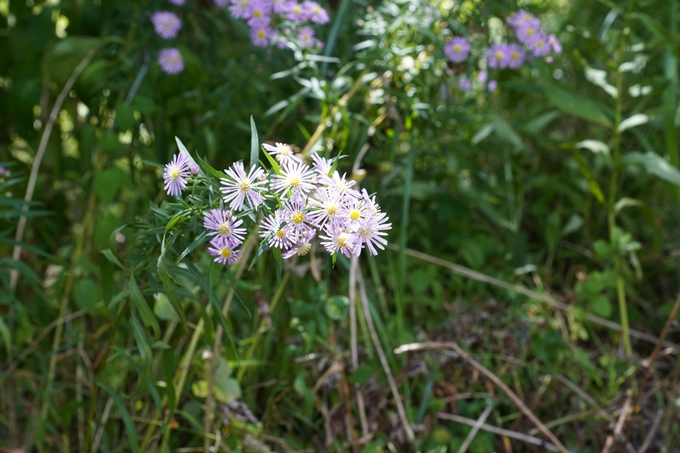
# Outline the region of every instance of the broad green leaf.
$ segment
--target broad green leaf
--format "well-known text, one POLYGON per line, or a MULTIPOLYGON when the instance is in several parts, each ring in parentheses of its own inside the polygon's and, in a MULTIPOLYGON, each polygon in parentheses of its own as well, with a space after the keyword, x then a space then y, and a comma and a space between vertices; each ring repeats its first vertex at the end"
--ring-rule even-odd
POLYGON ((530 134, 535 135, 539 134, 545 127, 553 121, 560 116, 560 111, 553 110, 542 114, 536 117, 524 124, 521 129, 525 132, 530 134))
POLYGON ((102 298, 102 291, 99 285, 97 285, 92 279, 86 278, 78 280, 74 285, 73 290, 73 298, 76 304, 81 308, 85 310, 89 313, 94 313, 96 305, 102 298))
POLYGON ((553 105, 563 111, 572 115, 607 126, 611 126, 612 122, 607 112, 607 107, 592 99, 591 98, 573 91, 560 87, 544 80, 544 89, 546 94, 553 105))
POLYGON ((664 158, 657 154, 650 152, 643 154, 638 152, 634 152, 626 155, 622 158, 622 162, 627 166, 634 165, 641 165, 647 172, 675 185, 680 186, 680 171, 668 163, 664 158))
POLYGON ((597 315, 605 318, 609 318, 613 312, 613 306, 607 297, 603 295, 600 295, 593 298, 590 302, 589 307, 592 312, 597 315))
POLYGON ((471 141, 472 145, 476 145, 478 144, 486 138, 492 133, 494 129, 494 124, 490 123, 481 128, 473 137, 471 141))
POLYGON ((169 320, 173 319, 176 314, 173 307, 169 300, 168 296, 164 293, 158 293, 154 295, 154 307, 153 311, 156 317, 163 320, 169 320))

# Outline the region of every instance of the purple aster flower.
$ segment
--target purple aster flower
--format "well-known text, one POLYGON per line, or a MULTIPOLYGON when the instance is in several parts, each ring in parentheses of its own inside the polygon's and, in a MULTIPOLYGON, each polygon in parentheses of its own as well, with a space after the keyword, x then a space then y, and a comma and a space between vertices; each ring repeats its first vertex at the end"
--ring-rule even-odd
POLYGON ((155 31, 162 39, 171 39, 176 37, 182 25, 181 19, 175 13, 164 11, 157 11, 151 16, 151 20, 154 26, 155 31))
POLYGON ((286 223, 284 211, 279 209, 273 215, 269 215, 264 218, 260 224, 259 236, 263 238, 269 238, 268 243, 268 247, 275 247, 284 249, 288 249, 294 246, 297 241, 297 237, 291 227, 291 226, 286 223))
POLYGON ((485 70, 481 70, 478 74, 477 78, 477 82, 481 84, 485 84, 488 79, 488 72, 485 70))
POLYGON ((472 83, 469 78, 465 76, 461 76, 458 83, 458 88, 462 91, 467 92, 472 90, 472 83))
POLYGON ((291 21, 295 23, 301 23, 307 20, 306 14, 302 6, 303 5, 298 4, 296 0, 290 0, 286 3, 285 10, 286 18, 291 21))
POLYGON ((297 238, 308 235, 306 232, 312 229, 308 223, 308 210, 305 205, 305 199, 301 197, 294 197, 283 203, 283 217, 291 231, 297 238))
POLYGON ((287 10, 287 5, 285 0, 270 0, 272 12, 276 14, 286 14, 287 10))
POLYGON ((253 209, 262 204, 264 200, 260 192, 266 189, 265 187, 266 181, 261 181, 259 177, 264 175, 264 171, 260 168, 252 167, 247 175, 244 170, 244 166, 242 162, 236 162, 225 172, 230 179, 221 178, 221 191, 224 195, 224 202, 230 202, 230 207, 235 210, 243 210, 245 202, 249 208, 253 209))
POLYGON ((324 226, 326 222, 333 219, 339 212, 343 204, 343 194, 335 190, 328 188, 320 188, 315 192, 314 196, 309 198, 309 204, 312 209, 308 216, 310 222, 315 224, 318 228, 324 226))
POLYGON ((391 223, 387 223, 389 219, 386 214, 381 212, 376 216, 364 219, 359 222, 359 226, 356 233, 357 243, 356 251, 358 255, 363 247, 368 248, 370 254, 374 256, 378 254, 376 248, 383 250, 388 241, 383 237, 388 235, 386 232, 392 228, 391 223))
POLYGON ((346 179, 346 173, 340 176, 339 172, 335 171, 331 177, 324 174, 319 174, 319 182, 324 185, 335 190, 343 195, 347 195, 353 198, 358 198, 360 195, 358 191, 351 188, 356 184, 356 181, 346 179))
POLYGON ((324 24, 329 22, 329 16, 326 10, 322 7, 316 2, 312 1, 305 1, 301 5, 306 16, 308 20, 318 24, 324 24))
POLYGON ((235 250, 228 240, 222 237, 218 236, 211 240, 208 251, 211 256, 216 256, 214 261, 220 264, 227 264, 232 265, 240 258, 242 251, 240 250, 235 250))
POLYGON ((465 38, 461 37, 455 37, 450 41, 448 42, 444 48, 444 52, 451 62, 460 63, 464 61, 468 58, 470 51, 471 47, 469 43, 465 38))
POLYGON ((310 27, 306 26, 301 28, 298 33, 297 37, 299 41, 299 45, 304 48, 310 48, 314 46, 316 42, 314 30, 310 27))
POLYGON ((303 162, 282 163, 281 175, 274 175, 272 179, 271 190, 276 193, 286 193, 289 189, 293 195, 300 193, 306 194, 315 188, 313 183, 314 171, 303 162))
POLYGON ((536 28, 536 29, 540 28, 540 21, 534 16, 528 12, 524 10, 520 10, 513 15, 507 19, 507 23, 516 29, 526 25, 530 25, 536 28))
POLYGON ((541 57, 549 55, 551 51, 551 46, 548 41, 548 38, 543 35, 538 35, 540 36, 535 37, 528 46, 532 52, 535 57, 541 57))
POLYGON ((490 92, 494 92, 497 88, 497 81, 495 80, 490 80, 487 87, 490 92))
POLYGON ((186 156, 181 153, 177 155, 173 155, 173 160, 165 166, 164 177, 165 186, 164 188, 169 196, 179 196, 186 187, 187 183, 187 178, 190 174, 188 168, 188 160, 186 156))
POLYGON ((322 175, 328 176, 332 167, 332 162, 330 159, 326 159, 322 157, 317 153, 312 156, 313 165, 319 174, 322 175))
POLYGON ((507 56, 506 64, 508 68, 518 69, 517 68, 521 67, 525 60, 525 53, 521 46, 517 44, 511 44, 506 47, 507 56))
POLYGON ((234 247, 240 245, 244 240, 244 236, 246 232, 246 228, 239 228, 243 221, 231 215, 231 211, 225 211, 214 209, 205 213, 204 218, 204 226, 208 231, 206 236, 211 236, 222 237, 228 240, 229 244, 234 247))
POLYGON ((368 207, 363 199, 348 198, 338 212, 336 219, 339 219, 342 223, 345 229, 354 232, 358 229, 360 222, 370 216, 372 214, 367 210, 368 207))
POLYGON ((316 230, 310 229, 302 233, 298 242, 291 248, 283 253, 282 254, 282 259, 288 259, 294 256, 303 256, 309 253, 311 249, 311 240, 316 236, 316 230))
POLYGON ((248 8, 248 17, 247 24, 251 27, 257 29, 262 29, 268 27, 271 21, 270 16, 271 4, 264 0, 252 0, 248 8))
POLYGON ((184 64, 182 56, 179 50, 175 48, 168 48, 166 49, 161 49, 158 54, 158 61, 163 71, 168 74, 176 74, 182 72, 184 69, 184 64))
POLYGON ((326 235, 321 237, 321 243, 329 253, 334 254, 339 252, 348 258, 356 254, 356 235, 355 235, 344 229, 343 225, 339 222, 330 222, 324 229, 326 235))
POLYGON ((501 69, 507 67, 508 54, 507 50, 507 46, 500 44, 493 44, 487 52, 487 61, 488 67, 494 69, 498 68, 501 69))
POLYGON ((560 42, 556 37, 554 34, 552 34, 548 36, 548 42, 550 45, 554 53, 559 54, 562 52, 562 46, 560 42))
POLYGON ((277 35, 269 26, 259 27, 260 28, 252 27, 250 34, 251 42, 256 46, 261 47, 265 47, 270 44, 271 40, 277 35))
POLYGON ((532 41, 537 37, 541 35, 540 28, 532 23, 524 24, 516 28, 516 36, 519 41, 525 45, 529 46, 532 41))
POLYGON ((234 18, 243 19, 249 19, 250 8, 251 0, 231 0, 231 5, 229 8, 231 14, 234 18))
POLYGON ((186 0, 168 0, 170 3, 176 6, 184 6, 186 0))
POLYGON ((195 165, 190 167, 190 170, 193 175, 197 175, 199 173, 200 169, 201 168, 197 165, 195 165))
POLYGON ((279 163, 283 163, 302 162, 302 161, 299 157, 295 155, 289 144, 278 143, 274 146, 266 143, 262 146, 269 154, 276 158, 279 163))

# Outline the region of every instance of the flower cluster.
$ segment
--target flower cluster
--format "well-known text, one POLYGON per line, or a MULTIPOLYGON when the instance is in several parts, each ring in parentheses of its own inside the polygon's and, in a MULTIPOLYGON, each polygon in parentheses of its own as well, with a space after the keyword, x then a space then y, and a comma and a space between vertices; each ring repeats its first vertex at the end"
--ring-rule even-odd
MULTIPOLYGON (((280 48, 285 48, 290 45, 299 48, 306 48, 320 47, 324 45, 316 39, 314 30, 307 24, 324 24, 329 22, 329 16, 326 10, 314 1, 307 0, 300 3, 295 0, 229 0, 229 11, 233 17, 245 20, 250 28, 250 37, 254 45, 263 47, 273 44, 280 48)), ((226 6, 227 0, 214 0, 218 6, 226 6)))
MULTIPOLYGON (((172 12, 166 11, 157 11, 152 14, 151 19, 156 34, 163 40, 168 40, 176 38, 182 26, 182 21, 178 15, 172 12)), ((171 75, 181 73, 184 69, 184 62, 180 51, 174 47, 159 49, 158 56, 158 61, 161 68, 164 72, 171 75)), ((186 0, 169 0, 174 6, 183 6, 186 0)))
MULTIPOLYGON (((259 224, 259 235, 270 248, 279 248, 284 259, 306 255, 311 249, 313 240, 318 236, 321 244, 331 255, 340 253, 347 257, 360 255, 364 248, 373 256, 387 244, 385 237, 391 228, 387 215, 381 211, 375 199, 364 188, 361 192, 355 187, 356 183, 334 169, 335 161, 313 155, 311 167, 297 156, 288 144, 277 143, 273 145, 264 144, 263 148, 277 164, 270 172, 253 165, 248 172, 242 162, 237 162, 227 169, 219 184, 223 204, 230 209, 211 209, 205 212, 203 225, 210 242, 208 253, 215 257, 214 261, 223 264, 234 264, 242 254, 238 248, 244 241, 246 230, 243 219, 253 218, 253 212, 264 211, 259 224)), ((186 188, 191 175, 198 181, 199 168, 190 168, 189 155, 181 153, 165 166, 164 176, 165 190, 168 195, 179 196, 186 188)))

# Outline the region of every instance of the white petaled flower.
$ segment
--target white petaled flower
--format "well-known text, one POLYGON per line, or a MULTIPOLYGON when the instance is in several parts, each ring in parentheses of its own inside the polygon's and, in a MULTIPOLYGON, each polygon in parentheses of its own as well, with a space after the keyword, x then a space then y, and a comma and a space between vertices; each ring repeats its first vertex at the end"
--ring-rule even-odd
POLYGON ((179 196, 186 187, 188 182, 187 178, 191 175, 188 167, 189 163, 186 155, 181 153, 173 156, 173 160, 165 166, 164 175, 165 189, 168 195, 173 196, 179 196))
POLYGON ((334 189, 344 195, 348 195, 352 197, 359 197, 360 195, 358 191, 351 188, 356 184, 356 181, 346 179, 346 173, 341 176, 336 170, 331 177, 325 175, 321 175, 320 179, 320 183, 324 185, 328 186, 334 189))
POLYGON ((282 166, 282 175, 274 175, 271 185, 271 189, 276 193, 285 193, 290 190, 292 194, 300 193, 307 194, 315 188, 313 182, 314 172, 310 167, 303 163, 294 163, 284 163, 282 166))
POLYGON ((342 221, 346 228, 353 232, 355 232, 359 227, 360 222, 368 217, 367 207, 363 199, 359 199, 347 198, 345 203, 342 207, 338 214, 339 217, 342 221))
POLYGON ((330 254, 341 253, 348 258, 355 254, 356 244, 356 236, 344 228, 340 222, 330 222, 324 230, 327 235, 319 237, 322 239, 321 243, 330 254))
POLYGON ((381 212, 380 207, 376 201, 376 197, 374 194, 371 198, 366 190, 367 189, 362 189, 362 195, 367 212, 368 217, 373 217, 377 216, 381 212))
POLYGON ((308 254, 311 249, 311 242, 316 234, 316 230, 309 228, 308 230, 303 232, 300 236, 300 241, 293 247, 281 254, 283 259, 288 259, 294 256, 304 256, 308 254))
POLYGON ((282 210, 277 210, 274 215, 268 215, 261 221, 259 235, 263 238, 268 238, 268 246, 286 249, 293 247, 297 241, 297 236, 292 228, 286 223, 285 214, 282 210))
POLYGON ((305 205, 307 201, 302 197, 295 194, 289 199, 283 203, 283 217, 293 232, 299 236, 304 231, 310 229, 306 222, 309 222, 308 215, 308 210, 305 205))
POLYGON ((367 247, 371 255, 378 255, 376 248, 383 250, 388 241, 383 237, 387 235, 386 231, 388 231, 392 228, 391 223, 387 223, 389 220, 385 213, 380 213, 375 216, 367 218, 361 221, 356 232, 357 245, 361 245, 357 249, 357 254, 359 254, 362 247, 367 247))
POLYGON ((315 192, 314 196, 309 198, 309 205, 312 208, 308 215, 309 221, 314 224, 319 228, 323 227, 326 222, 333 219, 339 212, 343 205, 343 195, 339 192, 333 189, 325 188, 320 188, 315 192))
POLYGON ((241 219, 231 216, 229 211, 225 211, 214 209, 213 210, 207 211, 204 216, 204 226, 208 231, 206 236, 216 236, 228 239, 231 245, 235 247, 239 245, 243 242, 246 229, 238 227, 244 223, 241 219))
POLYGON ((243 210, 245 202, 249 208, 253 209, 262 204, 264 200, 260 192, 266 189, 266 181, 260 178, 264 175, 264 171, 260 168, 253 166, 248 174, 245 173, 243 162, 235 162, 232 167, 224 172, 232 179, 221 178, 221 191, 224 195, 224 202, 230 202, 230 207, 235 210, 243 210))
POLYGON ((229 241, 225 238, 217 236, 210 243, 208 250, 209 254, 216 257, 214 261, 221 264, 233 264, 240 258, 242 251, 240 250, 235 250, 229 241))
POLYGON ((281 163, 302 162, 300 158, 294 154, 292 147, 290 145, 276 142, 276 145, 263 144, 264 149, 270 154, 275 157, 277 161, 281 163))
POLYGON ((332 166, 332 160, 323 158, 318 153, 313 155, 312 156, 313 165, 321 176, 322 175, 328 176, 331 170, 332 166))

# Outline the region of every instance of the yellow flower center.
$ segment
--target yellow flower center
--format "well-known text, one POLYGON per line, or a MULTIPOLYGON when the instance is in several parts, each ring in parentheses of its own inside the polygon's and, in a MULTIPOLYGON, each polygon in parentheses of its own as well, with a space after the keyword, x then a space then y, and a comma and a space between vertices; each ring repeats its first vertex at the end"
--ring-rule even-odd
POLYGON ((288 145, 284 145, 279 147, 279 154, 282 155, 286 156, 290 155, 292 150, 291 149, 288 145))
POLYGON ((306 255, 311 249, 311 244, 309 243, 305 243, 301 245, 298 250, 297 255, 302 256, 306 255))
POLYGON ((313 9, 313 13, 316 14, 320 13, 321 10, 319 6, 315 6, 313 9))
POLYGON ((285 233, 283 229, 281 229, 277 231, 276 234, 277 237, 282 238, 284 237, 285 233))
POLYGON ((297 14, 301 13, 301 8, 298 4, 298 6, 294 6, 293 11, 293 12, 297 14))
POLYGON ((340 234, 337 239, 337 244, 341 247, 346 247, 347 243, 347 235, 344 233, 340 234))
POLYGON ((253 16, 256 18, 258 18, 262 17, 262 12, 260 10, 256 10, 253 12, 253 16))
POLYGON ((232 254, 232 250, 228 248, 223 248, 220 253, 222 257, 227 258, 229 258, 232 254))
POLYGON ((241 181, 239 185, 239 190, 243 193, 249 192, 250 191, 252 187, 249 181, 241 181))
POLYGON ((296 224, 299 224, 303 222, 305 217, 304 213, 299 211, 296 211, 291 217, 293 222, 296 224))
POLYGON ((258 37, 260 38, 264 38, 265 36, 265 31, 263 30, 259 30, 258 33, 258 37))
POLYGON ((176 167, 172 169, 171 169, 169 173, 170 178, 174 180, 178 179, 180 175, 180 169, 176 167))
POLYGON ((527 36, 531 36, 533 35, 535 31, 531 28, 528 28, 526 32, 527 36))
POLYGON ((330 215, 335 215, 337 211, 337 205, 333 203, 333 204, 328 205, 326 208, 327 213, 330 215))
POLYGON ((227 223, 221 223, 218 228, 219 232, 225 235, 229 234, 230 233, 230 229, 227 223))
POLYGON ((359 219, 360 215, 361 215, 359 210, 355 209, 354 209, 350 211, 349 216, 349 217, 351 220, 355 220, 359 219))
POLYGON ((370 236, 370 230, 364 227, 361 227, 358 232, 360 236, 365 238, 370 236))
POLYGON ((454 46, 454 51, 456 52, 460 52, 461 50, 461 46, 457 44, 455 45, 454 46))
POLYGON ((501 60, 503 57, 503 53, 501 51, 497 51, 495 54, 495 58, 498 60, 501 60))
POLYGON ((519 56, 520 55, 516 52, 512 52, 511 54, 511 58, 513 59, 517 59, 519 56))
POLYGON ((536 47, 539 47, 540 48, 544 46, 544 42, 539 40, 539 41, 536 42, 536 47))
POLYGON ((301 181, 300 177, 296 176, 291 176, 289 179, 289 185, 292 187, 297 187, 301 182, 301 181))

